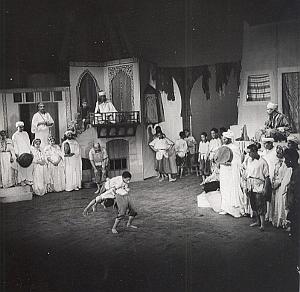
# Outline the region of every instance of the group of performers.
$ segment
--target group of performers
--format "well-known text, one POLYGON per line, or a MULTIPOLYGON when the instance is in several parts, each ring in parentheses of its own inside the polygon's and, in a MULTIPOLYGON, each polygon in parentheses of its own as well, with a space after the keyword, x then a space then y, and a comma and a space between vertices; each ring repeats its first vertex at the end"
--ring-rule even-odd
MULTIPOLYGON (((290 133, 291 129, 284 115, 278 112, 276 104, 269 103, 267 107, 268 119, 264 127, 257 132, 255 141, 249 145, 245 153, 241 153, 240 149, 235 142, 233 132, 224 130, 219 134, 218 129, 212 128, 210 132, 211 138, 208 142, 208 133, 202 132, 197 152, 197 142, 188 129, 179 132, 179 138, 174 142, 167 138, 160 126, 156 127, 154 138, 148 145, 155 153, 156 162, 155 166, 160 182, 166 178, 173 183, 177 178, 181 178, 185 170, 189 175, 194 168, 196 173, 201 176, 202 184, 218 180, 217 186, 220 190, 221 200, 219 215, 229 214, 237 218, 247 214, 254 215, 255 220, 250 226, 259 226, 260 230, 264 230, 266 220, 272 222, 273 226, 288 228, 288 222, 292 222, 292 233, 297 233, 295 225, 299 227, 299 192, 298 139, 290 133), (219 158, 225 154, 220 149, 225 150, 230 154, 226 161, 219 158), (286 149, 279 142, 287 140, 286 149), (260 150, 260 141, 265 149, 260 150)), ((30 143, 29 135, 24 130, 24 123, 20 121, 16 123, 17 131, 13 134, 12 139, 8 139, 6 131, 0 131, 0 175, 0 186, 6 188, 15 185, 32 185, 33 193, 40 196, 48 192, 72 191, 81 189, 82 173, 82 163, 79 145, 72 130, 67 130, 61 146, 57 145, 54 138, 49 131, 54 122, 50 114, 46 112, 44 104, 40 103, 32 119, 31 131, 35 134, 35 139, 30 143), (31 155, 32 164, 24 165, 29 158, 23 154, 31 155)), ((136 228, 130 223, 137 214, 130 198, 128 185, 132 175, 125 171, 122 176, 107 179, 108 157, 105 148, 101 147, 99 143, 95 143, 89 153, 89 157, 95 176, 97 197, 90 202, 84 211, 86 216, 91 208, 95 210, 98 203, 108 206, 114 204, 118 206, 118 216, 112 229, 112 233, 117 233, 117 227, 120 220, 129 212, 128 227, 136 228)), ((95 113, 110 112, 117 112, 110 101, 106 100, 105 92, 101 91, 95 109, 95 113)), ((85 104, 81 110, 88 119, 88 111, 85 104)))

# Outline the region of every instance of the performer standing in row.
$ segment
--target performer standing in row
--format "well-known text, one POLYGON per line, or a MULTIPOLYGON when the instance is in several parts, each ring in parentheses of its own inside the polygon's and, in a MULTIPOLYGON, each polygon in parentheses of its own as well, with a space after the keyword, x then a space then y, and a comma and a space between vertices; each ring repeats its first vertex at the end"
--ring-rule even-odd
POLYGON ((48 145, 48 138, 50 135, 50 128, 53 126, 54 122, 51 116, 48 112, 45 111, 45 107, 44 103, 39 103, 38 106, 38 112, 37 112, 33 115, 31 127, 31 132, 35 135, 35 139, 40 139, 41 141, 41 149, 43 150, 46 145, 48 145))
MULTIPOLYGON (((14 147, 15 154, 18 162, 19 156, 20 157, 22 153, 31 153, 31 148, 30 141, 28 133, 24 130, 24 122, 19 120, 16 124, 17 131, 13 134, 12 139, 14 147)), ((19 163, 17 165, 18 176, 17 181, 18 184, 25 185, 27 184, 32 185, 33 178, 32 175, 33 170, 32 165, 26 168, 22 167, 19 163)))
POLYGON ((15 184, 13 164, 15 160, 15 155, 13 147, 12 140, 8 138, 5 130, 1 130, 0 133, 0 187, 7 188, 12 186, 15 184))

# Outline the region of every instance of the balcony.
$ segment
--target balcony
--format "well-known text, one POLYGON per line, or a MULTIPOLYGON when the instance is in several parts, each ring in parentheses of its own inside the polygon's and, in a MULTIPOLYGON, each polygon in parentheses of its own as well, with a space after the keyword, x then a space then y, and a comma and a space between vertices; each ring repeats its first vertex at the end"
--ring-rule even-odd
POLYGON ((140 123, 140 116, 139 111, 132 111, 128 112, 113 112, 97 114, 93 113, 90 114, 90 122, 92 126, 97 128, 98 138, 105 138, 120 137, 135 136, 137 127, 140 123))

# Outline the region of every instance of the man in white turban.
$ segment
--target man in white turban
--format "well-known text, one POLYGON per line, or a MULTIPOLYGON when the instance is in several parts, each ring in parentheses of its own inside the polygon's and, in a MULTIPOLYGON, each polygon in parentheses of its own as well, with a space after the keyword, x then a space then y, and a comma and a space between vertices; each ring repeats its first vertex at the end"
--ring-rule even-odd
POLYGON ((42 149, 49 144, 48 142, 48 138, 50 135, 50 127, 52 127, 54 123, 53 119, 49 113, 45 111, 45 107, 44 103, 39 103, 38 106, 38 112, 36 112, 33 116, 31 126, 31 132, 35 135, 35 139, 40 139, 41 143, 40 148, 42 149))
MULTIPOLYGON (((27 132, 25 131, 24 130, 24 122, 19 120, 16 124, 17 131, 12 135, 12 139, 15 153, 17 160, 17 162, 21 154, 26 153, 31 153, 31 149, 29 136, 27 132)), ((17 169, 18 173, 17 178, 17 183, 23 185, 27 184, 31 185, 33 180, 33 176, 32 175, 33 169, 32 165, 26 168, 22 167, 18 162, 17 164, 17 169)))
POLYGON ((219 214, 223 215, 225 214, 229 214, 237 218, 245 214, 246 204, 246 197, 241 188, 240 172, 241 170, 241 155, 239 147, 233 143, 234 141, 234 133, 229 130, 222 134, 223 143, 226 147, 230 148, 233 154, 232 162, 227 162, 223 164, 220 164, 220 181, 221 203, 221 211, 219 214))
POLYGON ((268 119, 265 123, 264 129, 259 130, 256 134, 257 141, 258 139, 259 141, 262 136, 274 138, 275 142, 280 141, 285 141, 291 130, 291 127, 285 115, 283 114, 278 111, 278 105, 271 102, 270 101, 267 105, 267 109, 268 119))
POLYGON ((105 91, 99 91, 98 94, 95 110, 94 112, 97 113, 106 113, 117 112, 117 111, 112 103, 112 102, 107 100, 105 91))

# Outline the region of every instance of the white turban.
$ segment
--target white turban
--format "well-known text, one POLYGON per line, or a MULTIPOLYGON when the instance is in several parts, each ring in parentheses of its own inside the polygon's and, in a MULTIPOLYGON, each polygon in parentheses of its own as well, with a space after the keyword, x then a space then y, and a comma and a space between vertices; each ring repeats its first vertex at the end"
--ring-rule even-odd
POLYGON ((267 109, 271 109, 276 110, 278 107, 278 105, 274 103, 270 102, 267 104, 267 109))
POLYGON ((229 131, 223 132, 222 136, 223 134, 223 137, 233 140, 234 140, 234 134, 231 130, 227 130, 229 131))
POLYGON ((73 133, 73 131, 69 130, 67 130, 67 132, 66 130, 64 134, 66 135, 71 133, 72 135, 73 133))
POLYGON ((16 128, 20 127, 24 127, 24 122, 23 121, 19 121, 17 122, 16 123, 16 128))
POLYGON ((287 137, 287 141, 291 141, 297 144, 299 144, 299 142, 298 138, 294 135, 290 135, 287 137))
POLYGON ((266 137, 262 137, 261 141, 264 143, 269 142, 274 142, 274 139, 272 138, 266 137))
POLYGON ((106 96, 106 92, 102 90, 98 92, 98 95, 101 96, 106 96))

